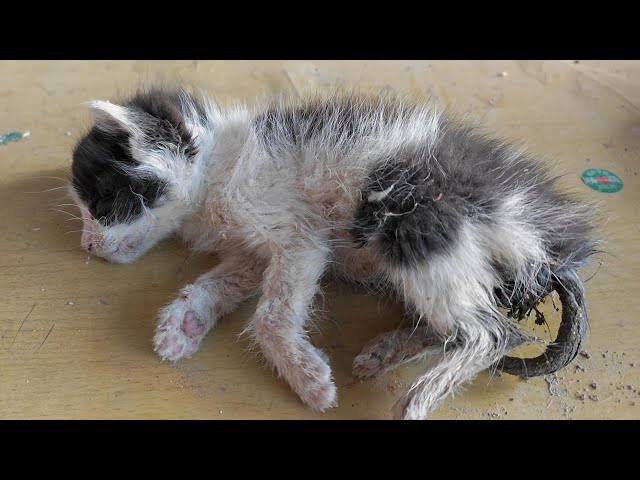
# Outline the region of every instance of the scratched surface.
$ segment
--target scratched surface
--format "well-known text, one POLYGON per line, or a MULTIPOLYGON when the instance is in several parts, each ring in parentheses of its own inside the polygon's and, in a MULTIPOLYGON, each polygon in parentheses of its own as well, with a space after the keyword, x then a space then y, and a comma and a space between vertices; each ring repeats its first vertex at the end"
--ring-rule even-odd
MULTIPOLYGON (((330 355, 339 391, 339 407, 323 415, 308 411, 288 389, 246 351, 247 340, 237 337, 256 302, 248 303, 221 323, 195 357, 174 365, 160 362, 150 346, 155 314, 180 286, 216 263, 216 258, 190 256, 176 241, 167 241, 133 265, 111 265, 82 253, 79 248, 79 224, 54 208, 76 213, 65 196, 63 187, 73 144, 90 121, 82 102, 95 98, 111 98, 151 79, 179 80, 216 94, 223 103, 287 89, 325 88, 356 84, 363 88, 388 85, 418 96, 430 95, 445 106, 478 120, 509 139, 524 139, 531 150, 546 157, 564 174, 563 184, 588 198, 601 202, 602 228, 610 255, 600 255, 603 265, 587 284, 591 326, 585 355, 555 377, 522 381, 508 375, 493 377, 484 372, 461 393, 448 400, 432 417, 481 419, 638 418, 640 375, 640 285, 639 252, 640 62, 555 61, 551 62, 475 61, 471 62, 417 61, 341 62, 284 61, 238 62, 180 61, 175 62, 91 61, 0 62, 0 132, 31 131, 30 136, 0 147, 0 418, 135 418, 386 419, 392 402, 427 364, 410 364, 376 381, 357 382, 350 375, 351 361, 367 339, 400 323, 402 308, 385 298, 367 296, 349 287, 327 285, 321 316, 312 333, 315 343, 330 355), (608 168, 623 179, 624 190, 609 195, 590 190, 579 179, 586 168, 608 168)), ((549 315, 549 326, 537 327, 539 336, 557 327, 557 315, 549 315)), ((586 279, 596 273, 596 265, 582 274, 586 279)))

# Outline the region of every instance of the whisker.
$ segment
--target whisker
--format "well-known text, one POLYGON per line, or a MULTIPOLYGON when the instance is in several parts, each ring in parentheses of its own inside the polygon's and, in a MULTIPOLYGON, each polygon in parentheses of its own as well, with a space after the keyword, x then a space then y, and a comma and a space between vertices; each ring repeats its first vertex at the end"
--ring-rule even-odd
POLYGON ((70 206, 78 208, 82 211, 83 211, 89 214, 90 215, 89 209, 81 205, 80 205, 74 203, 70 204, 59 204, 55 206, 70 206))
POLYGON ((52 208, 52 210, 68 215, 74 218, 78 219, 80 218, 71 213, 66 211, 54 208, 52 208))
POLYGON ((27 178, 34 179, 55 179, 60 180, 64 182, 68 182, 69 180, 68 178, 64 178, 53 176, 30 176, 27 178))
POLYGON ((49 189, 48 189, 41 191, 28 191, 22 193, 32 194, 45 193, 53 191, 67 188, 67 186, 59 186, 61 187, 56 187, 49 189))

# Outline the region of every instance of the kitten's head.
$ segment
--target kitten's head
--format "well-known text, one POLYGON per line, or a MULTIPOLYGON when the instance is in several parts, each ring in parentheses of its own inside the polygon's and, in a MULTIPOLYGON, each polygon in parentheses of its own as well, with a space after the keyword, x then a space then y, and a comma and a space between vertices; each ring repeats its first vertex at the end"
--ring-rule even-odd
POLYGON ((116 104, 105 101, 94 101, 89 104, 95 118, 95 126, 78 142, 73 154, 71 192, 82 213, 83 222, 82 247, 88 252, 117 263, 131 262, 167 236, 177 230, 185 216, 194 208, 199 199, 203 180, 202 167, 212 142, 207 124, 207 114, 202 105, 190 95, 181 90, 169 90, 155 88, 138 94, 127 102, 116 104))

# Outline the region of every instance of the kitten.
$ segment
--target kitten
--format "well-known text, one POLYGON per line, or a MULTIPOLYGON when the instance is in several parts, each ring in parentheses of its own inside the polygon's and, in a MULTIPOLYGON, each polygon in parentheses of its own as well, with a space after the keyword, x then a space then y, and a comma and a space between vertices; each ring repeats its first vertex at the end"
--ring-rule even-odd
POLYGON ((85 221, 80 245, 88 252, 118 264, 134 261, 163 239, 177 232, 196 252, 219 252, 221 263, 182 289, 176 299, 161 311, 153 343, 161 358, 173 361, 193 355, 218 320, 250 296, 261 295, 256 310, 245 329, 266 358, 308 406, 320 412, 337 405, 337 394, 327 356, 309 342, 306 327, 321 277, 328 272, 359 284, 386 286, 399 295, 418 322, 414 328, 385 333, 371 340, 353 362, 354 376, 371 377, 427 354, 438 355, 438 364, 421 376, 393 407, 394 418, 415 419, 427 417, 455 388, 486 368, 494 368, 525 377, 548 374, 566 366, 580 350, 587 327, 583 285, 576 273, 596 250, 589 208, 559 191, 546 169, 529 155, 499 141, 485 137, 429 105, 387 95, 369 96, 352 92, 306 98, 269 100, 254 108, 241 105, 226 108, 182 90, 155 87, 118 104, 98 100, 89 103, 96 123, 73 151, 71 191, 85 221), (564 304, 558 339, 539 356, 525 360, 504 356, 511 348, 534 340, 519 329, 516 321, 554 289, 564 304))

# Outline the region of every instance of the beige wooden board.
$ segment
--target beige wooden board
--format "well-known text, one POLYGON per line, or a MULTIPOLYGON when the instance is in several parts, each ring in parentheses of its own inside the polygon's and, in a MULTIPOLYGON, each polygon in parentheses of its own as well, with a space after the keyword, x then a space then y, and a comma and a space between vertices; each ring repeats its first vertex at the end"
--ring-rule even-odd
MULTIPOLYGON (((419 96, 430 95, 457 113, 466 114, 509 139, 523 139, 534 153, 544 155, 564 173, 563 184, 587 198, 601 202, 602 228, 610 255, 600 255, 604 265, 587 284, 591 325, 587 347, 590 358, 579 356, 576 362, 558 374, 557 384, 550 389, 544 379, 521 380, 507 375, 492 378, 485 372, 437 411, 432 418, 527 419, 588 418, 638 418, 640 270, 639 259, 640 62, 548 61, 235 61, 0 61, 0 134, 15 130, 32 132, 30 136, 0 148, 0 418, 373 419, 388 418, 392 402, 427 365, 412 363, 376 381, 357 382, 350 376, 351 361, 367 339, 400 323, 402 308, 387 299, 366 295, 346 286, 326 285, 322 320, 316 321, 312 335, 315 343, 329 352, 339 391, 339 408, 323 414, 308 411, 287 387, 247 351, 247 340, 238 337, 256 302, 249 302, 222 322, 195 357, 173 365, 159 360, 152 350, 151 339, 157 310, 172 298, 177 289, 216 263, 215 257, 192 256, 176 241, 165 242, 133 265, 110 265, 79 250, 79 224, 53 209, 67 201, 62 187, 68 171, 72 146, 89 124, 89 115, 82 103, 94 98, 113 99, 138 85, 157 80, 180 81, 216 94, 221 101, 252 100, 258 95, 290 89, 297 91, 355 85, 365 88, 386 85, 419 96), (579 177, 590 166, 611 169, 624 180, 624 190, 608 196, 588 189, 579 177)), ((595 272, 596 265, 582 274, 585 279, 595 272)))

